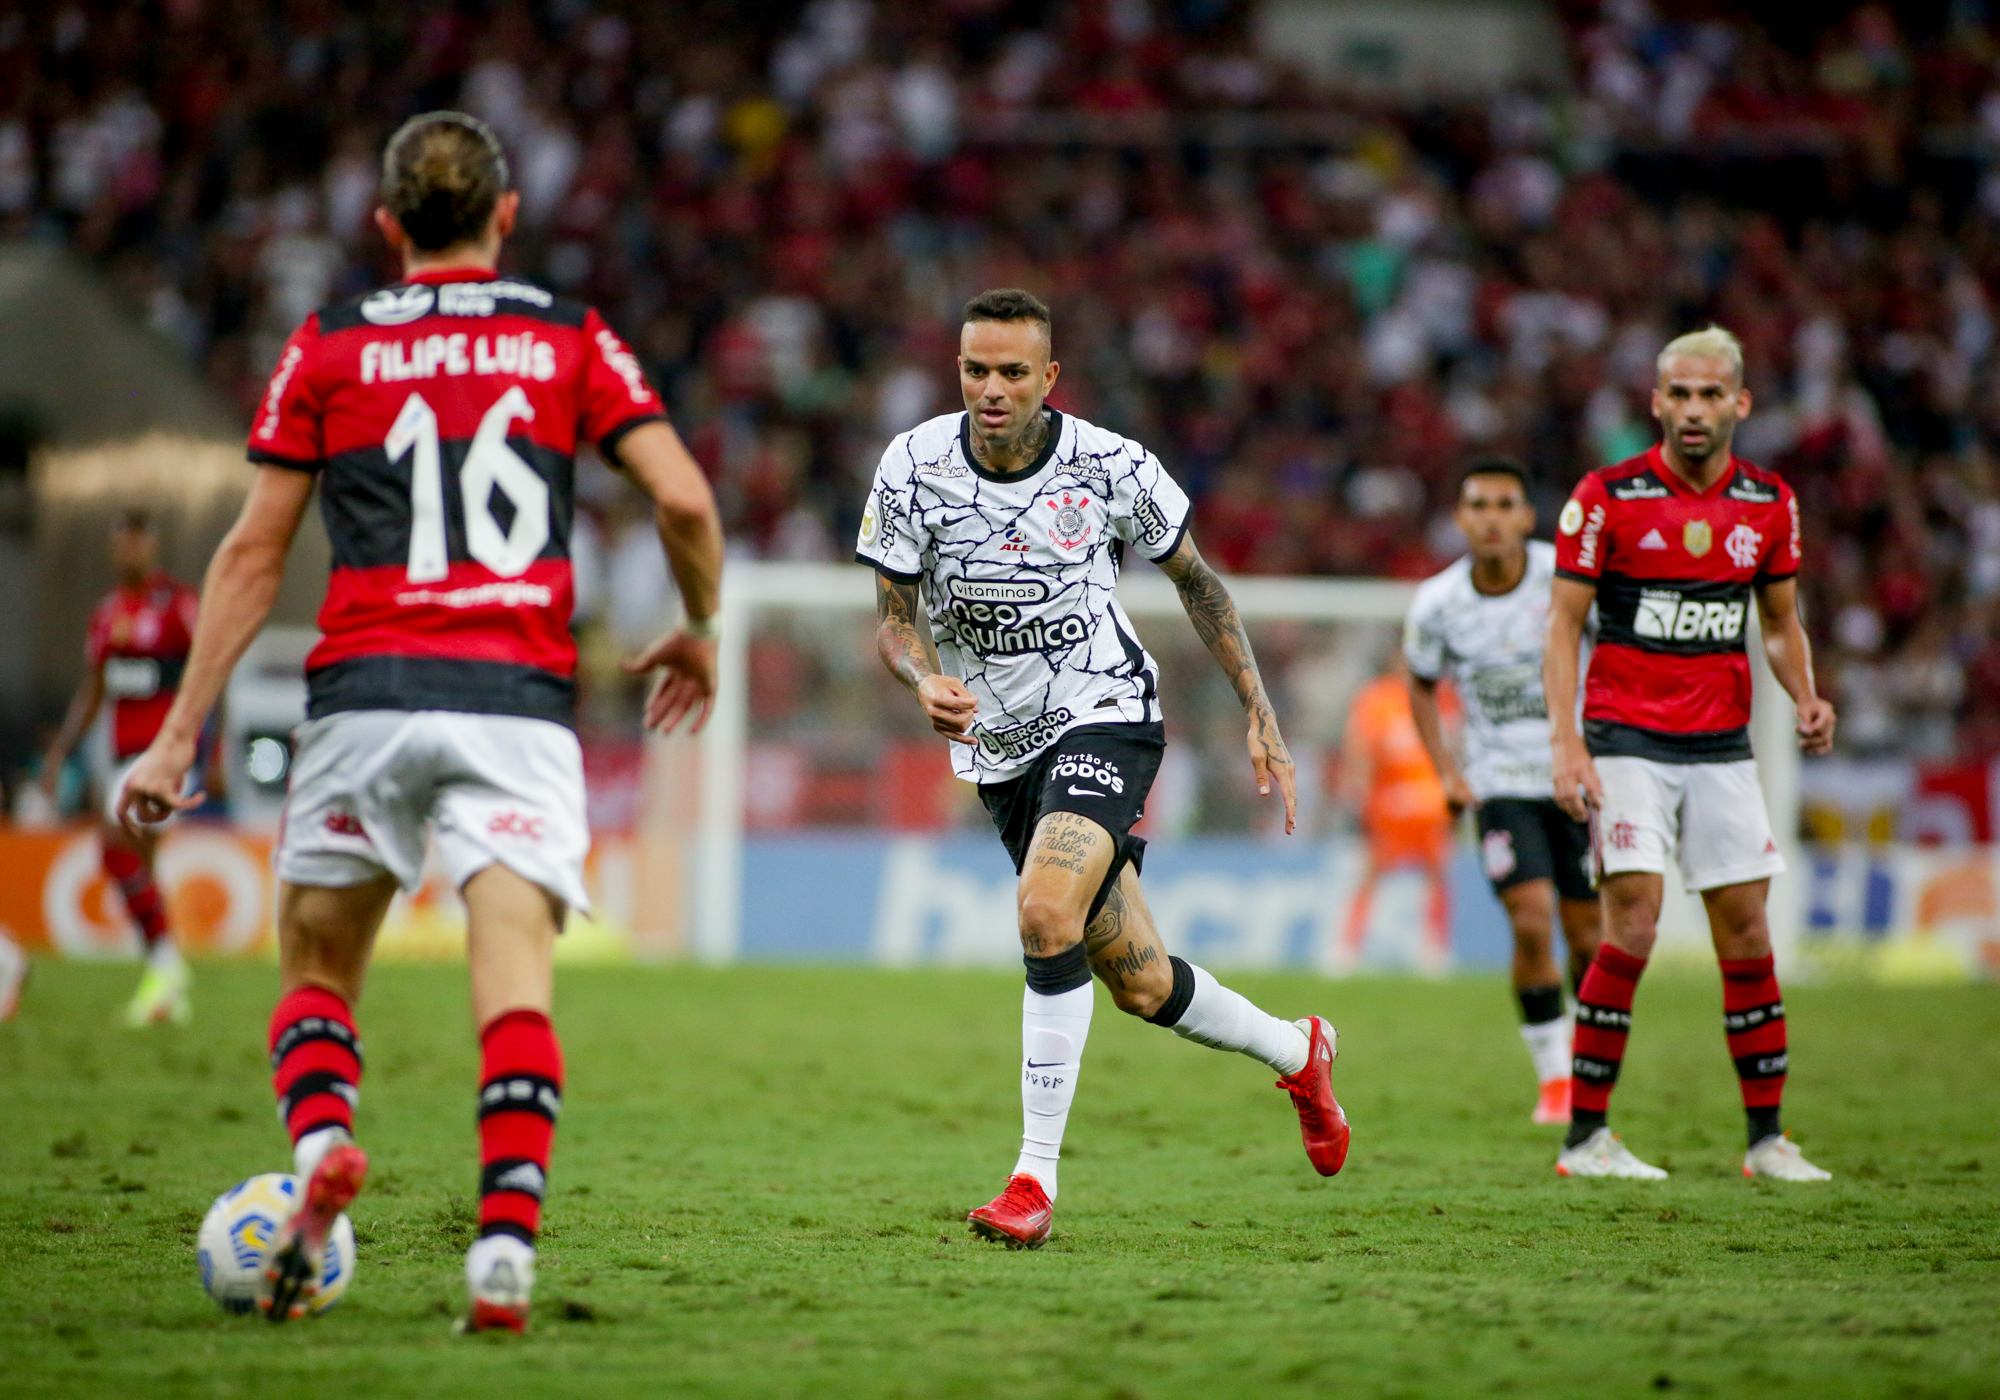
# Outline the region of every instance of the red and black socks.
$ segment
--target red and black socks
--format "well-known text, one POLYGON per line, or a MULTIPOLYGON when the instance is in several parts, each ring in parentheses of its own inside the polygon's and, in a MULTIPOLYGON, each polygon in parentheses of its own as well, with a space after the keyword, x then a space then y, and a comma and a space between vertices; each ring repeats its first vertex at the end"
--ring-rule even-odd
POLYGON ((306 985, 284 994, 273 1013, 269 1031, 270 1056, 279 1115, 294 1143, 299 1174, 305 1177, 334 1140, 351 1137, 364 1053, 346 1000, 324 987, 306 985))
POLYGON ((1780 1133, 1780 1108, 1788 1067, 1788 1053, 1785 1011, 1771 955, 1759 958, 1719 960, 1723 979, 1725 1029, 1729 1051, 1734 1063, 1746 1112, 1749 1146, 1780 1133))
POLYGON ((481 1145, 480 1236, 508 1234, 532 1247, 538 1229, 555 1125, 560 1112, 563 1071, 560 1045, 548 1017, 539 1011, 516 1009, 496 1017, 481 1031, 482 1069, 478 1116, 481 1145))
POLYGON ((153 952, 167 936, 167 923, 164 903, 151 872, 137 851, 107 840, 102 845, 101 864, 105 875, 118 889, 131 917, 138 927, 148 953, 153 952))
POLYGON ((1609 1096, 1620 1074, 1631 1023, 1631 1010, 1638 981, 1646 962, 1605 942, 1600 945, 1579 989, 1572 1049, 1573 1096, 1571 1124, 1565 1146, 1578 1146, 1607 1122, 1609 1096))

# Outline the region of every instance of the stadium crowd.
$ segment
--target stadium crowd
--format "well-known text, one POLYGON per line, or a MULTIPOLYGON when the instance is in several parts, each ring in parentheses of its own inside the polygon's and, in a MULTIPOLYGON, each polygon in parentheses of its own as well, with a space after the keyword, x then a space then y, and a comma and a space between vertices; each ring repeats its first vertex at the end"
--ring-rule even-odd
MULTIPOLYGON (((1889 5, 1838 6, 1812 30, 1666 21, 1644 0, 1574 0, 1563 12, 1575 87, 1443 106, 1330 86, 1257 50, 1251 7, 1233 0, 816 0, 801 4, 291 0, 0 0, 0 235, 68 241, 247 416, 286 333, 319 303, 385 279, 384 252, 369 225, 381 139, 408 113, 451 103, 483 115, 509 145, 524 206, 516 268, 598 303, 635 345, 719 490, 734 548, 768 558, 844 558, 873 460, 892 434, 956 403, 950 367, 960 301, 982 285, 1024 284, 1054 305, 1064 377, 1054 401, 1151 444, 1197 499, 1203 548, 1230 571, 1424 575, 1456 552, 1446 501, 1455 468, 1472 451, 1507 451, 1531 465, 1545 523, 1580 472, 1645 448, 1653 353, 1673 333, 1714 318, 1743 338, 1758 406, 1738 450, 1792 479, 1805 503, 1808 616, 1850 753, 1936 758, 2000 752, 2000 166, 1996 33, 1967 15, 1907 33, 1889 5)), ((599 471, 583 488, 587 606, 620 642, 644 634, 665 575, 634 506, 599 471)))

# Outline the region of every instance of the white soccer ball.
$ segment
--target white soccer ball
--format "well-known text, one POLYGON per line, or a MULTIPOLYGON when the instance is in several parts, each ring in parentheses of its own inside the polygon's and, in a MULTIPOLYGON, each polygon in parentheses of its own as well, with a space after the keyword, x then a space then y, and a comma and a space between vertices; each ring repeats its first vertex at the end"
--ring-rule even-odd
MULTIPOLYGON (((253 1176, 216 1198, 197 1233, 197 1257, 204 1289, 225 1311, 244 1314, 256 1309, 265 1258, 280 1224, 293 1213, 300 1187, 296 1175, 274 1172, 253 1176)), ((350 1219, 343 1212, 330 1231, 320 1288, 309 1309, 312 1315, 322 1314, 340 1302, 352 1280, 356 1262, 354 1234, 350 1219)))

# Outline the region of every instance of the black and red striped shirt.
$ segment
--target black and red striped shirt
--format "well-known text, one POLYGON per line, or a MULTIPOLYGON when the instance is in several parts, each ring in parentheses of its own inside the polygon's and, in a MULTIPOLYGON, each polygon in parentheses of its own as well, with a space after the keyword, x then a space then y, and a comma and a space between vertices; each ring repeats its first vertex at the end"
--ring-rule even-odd
POLYGON ((1779 476, 1733 457, 1719 480, 1700 493, 1666 464, 1657 445, 1648 452, 1586 475, 1562 510, 1556 538, 1558 575, 1596 585, 1599 628, 1584 687, 1585 740, 1593 755, 1632 755, 1668 762, 1722 762, 1748 758, 1752 683, 1746 643, 1753 588, 1792 577, 1800 567, 1800 528, 1796 497, 1779 476))
POLYGON ((521 281, 475 270, 432 273, 322 309, 296 330, 280 356, 249 436, 250 460, 320 473, 322 515, 331 545, 332 571, 318 623, 323 636, 307 660, 310 717, 354 709, 436 709, 521 715, 573 723, 575 650, 569 627, 574 595, 570 557, 574 455, 580 442, 594 442, 608 458, 631 428, 664 417, 663 405, 631 353, 594 309, 521 281))

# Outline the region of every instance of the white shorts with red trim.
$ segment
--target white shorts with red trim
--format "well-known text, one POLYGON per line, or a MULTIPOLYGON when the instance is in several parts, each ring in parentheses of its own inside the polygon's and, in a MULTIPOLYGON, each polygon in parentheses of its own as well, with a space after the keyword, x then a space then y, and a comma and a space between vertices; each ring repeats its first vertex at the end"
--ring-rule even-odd
POLYGON ((1595 842, 1601 873, 1665 872, 1668 853, 1674 851, 1685 889, 1699 891, 1771 877, 1786 868, 1772 835, 1754 759, 1720 763, 1675 764, 1628 756, 1605 756, 1594 760, 1605 795, 1595 819, 1595 842))
POLYGON ((582 912, 590 910, 582 873, 589 846, 580 745, 573 731, 550 720, 442 711, 358 710, 306 722, 296 730, 296 754, 274 863, 279 879, 303 886, 346 887, 392 874, 407 893, 421 886, 427 830, 455 889, 491 864, 502 864, 582 912))

